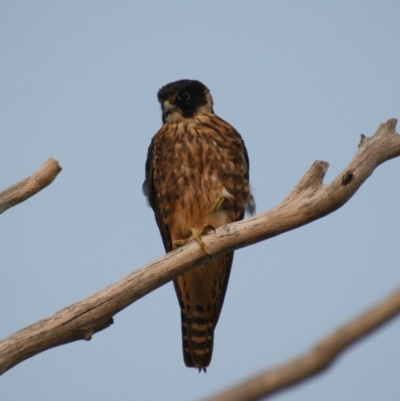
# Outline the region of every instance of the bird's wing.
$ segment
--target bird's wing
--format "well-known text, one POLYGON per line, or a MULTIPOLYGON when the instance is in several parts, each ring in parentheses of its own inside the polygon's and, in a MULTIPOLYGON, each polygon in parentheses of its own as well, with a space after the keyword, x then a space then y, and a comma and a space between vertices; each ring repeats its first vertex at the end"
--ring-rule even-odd
POLYGON ((155 180, 154 173, 154 165, 158 162, 155 153, 155 148, 157 145, 157 133, 153 138, 149 147, 147 157, 145 168, 145 180, 142 187, 144 195, 147 197, 149 203, 153 210, 155 214, 155 218, 161 235, 164 246, 166 252, 170 252, 173 248, 170 234, 168 225, 165 224, 162 215, 162 211, 159 206, 158 201, 157 194, 154 187, 155 180))

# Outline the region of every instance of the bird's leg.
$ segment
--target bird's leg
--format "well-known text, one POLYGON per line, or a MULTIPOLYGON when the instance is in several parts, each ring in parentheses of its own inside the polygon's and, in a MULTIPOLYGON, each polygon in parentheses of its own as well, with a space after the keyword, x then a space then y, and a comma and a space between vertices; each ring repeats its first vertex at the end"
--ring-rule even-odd
POLYGON ((181 246, 193 240, 195 240, 200 246, 206 255, 210 256, 210 253, 208 249, 204 243, 201 238, 201 235, 207 234, 208 233, 210 229, 215 231, 214 227, 208 224, 205 224, 200 231, 197 230, 193 228, 191 229, 192 235, 190 238, 186 239, 177 240, 173 241, 173 245, 177 246, 181 246))
POLYGON ((210 211, 210 213, 214 212, 218 210, 219 210, 223 203, 227 198, 225 195, 220 195, 215 202, 213 206, 210 211))
MULTIPOLYGON (((210 256, 210 252, 204 243, 201 238, 202 235, 207 234, 212 229, 215 233, 215 228, 209 224, 204 224, 201 230, 199 231, 193 228, 191 229, 192 235, 191 237, 186 239, 174 240, 173 243, 174 246, 181 246, 193 240, 195 240, 200 246, 204 252, 206 254, 210 256)), ((220 209, 223 203, 228 197, 224 195, 220 195, 216 200, 210 211, 212 213, 220 209)))

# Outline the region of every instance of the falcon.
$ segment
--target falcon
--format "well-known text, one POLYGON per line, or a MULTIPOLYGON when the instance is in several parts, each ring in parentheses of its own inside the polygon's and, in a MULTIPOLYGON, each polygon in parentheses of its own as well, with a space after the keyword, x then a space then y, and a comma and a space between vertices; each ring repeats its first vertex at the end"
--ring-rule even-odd
MULTIPOLYGON (((162 115, 162 127, 154 136, 148 149, 143 190, 153 210, 166 253, 195 239, 207 254, 208 250, 200 237, 223 225, 243 219, 246 210, 252 214, 255 212, 255 203, 249 187, 249 161, 247 151, 241 136, 232 126, 214 113, 212 97, 207 87, 198 80, 181 80, 167 84, 158 91, 158 100, 161 105, 162 115)), ((184 361, 187 366, 206 371, 212 356, 214 333, 221 311, 228 283, 234 253, 230 252, 210 259, 201 265, 175 279, 174 285, 181 311, 183 350, 184 361)))

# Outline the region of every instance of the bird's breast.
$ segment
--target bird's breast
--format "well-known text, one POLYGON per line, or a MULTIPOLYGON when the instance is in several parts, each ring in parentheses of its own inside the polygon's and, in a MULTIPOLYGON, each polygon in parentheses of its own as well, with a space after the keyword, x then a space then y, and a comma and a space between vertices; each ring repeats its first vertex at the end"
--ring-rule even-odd
POLYGON ((159 203, 164 214, 164 222, 170 226, 174 226, 181 235, 189 235, 191 228, 201 229, 204 224, 210 224, 216 227, 235 220, 234 211, 229 218, 227 209, 233 210, 237 202, 233 195, 237 194, 237 186, 244 178, 246 165, 241 148, 242 144, 240 136, 233 129, 229 130, 224 127, 202 121, 195 121, 191 123, 165 124, 157 137, 155 174, 157 178, 157 183, 159 203), (211 213, 221 195, 227 199, 223 207, 215 213, 211 213))
POLYGON ((164 137, 160 142, 160 163, 166 171, 164 171, 165 181, 164 185, 172 185, 177 193, 184 194, 190 187, 195 191, 206 191, 211 190, 222 185, 225 176, 233 173, 235 168, 234 161, 230 154, 227 140, 224 144, 224 137, 223 133, 215 129, 211 129, 205 125, 194 123, 179 123, 166 130, 164 137))

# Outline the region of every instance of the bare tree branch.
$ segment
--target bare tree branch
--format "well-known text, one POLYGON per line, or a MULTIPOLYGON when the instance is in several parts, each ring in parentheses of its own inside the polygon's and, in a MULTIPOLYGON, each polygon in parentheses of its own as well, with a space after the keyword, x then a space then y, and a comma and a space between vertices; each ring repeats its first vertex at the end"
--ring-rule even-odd
POLYGON ((245 381, 216 396, 207 399, 206 401, 254 401, 259 400, 296 384, 321 372, 331 365, 338 356, 353 343, 365 336, 400 313, 400 290, 398 290, 390 296, 367 312, 341 327, 335 332, 324 339, 309 352, 303 356, 297 358, 277 368, 267 371, 245 381))
MULTIPOLYGON (((294 189, 282 203, 269 211, 244 221, 234 223, 218 228, 215 234, 211 233, 202 238, 213 257, 278 235, 301 226, 324 216, 339 208, 350 199, 362 184, 381 163, 400 155, 400 137, 395 131, 397 120, 393 119, 380 125, 376 133, 370 138, 362 136, 358 151, 348 167, 329 185, 323 185, 322 180, 328 167, 328 162, 316 161, 294 189)), ((85 299, 70 306, 11 335, 0 342, 0 374, 4 372, 27 358, 53 347, 80 339, 89 340, 93 334, 112 324, 112 316, 140 298, 174 278, 202 263, 208 258, 196 243, 192 242, 169 253, 163 257, 139 269, 115 283, 85 299)))
POLYGON ((49 185, 56 177, 61 170, 61 168, 56 160, 49 158, 39 169, 27 178, 19 182, 0 192, 0 214, 6 210, 24 201, 37 193, 49 185))

